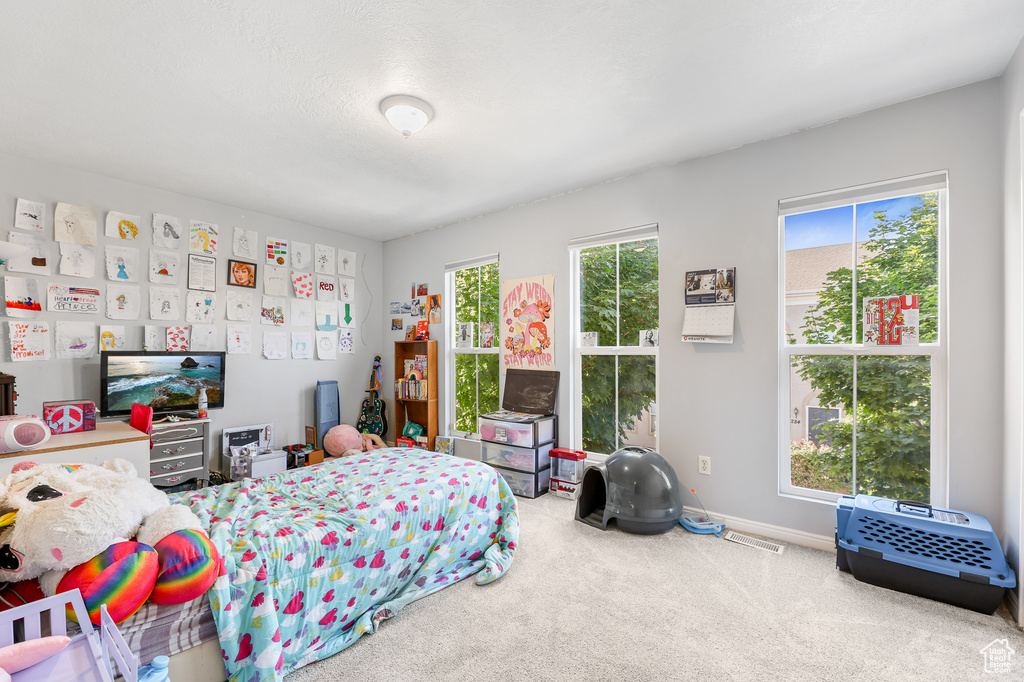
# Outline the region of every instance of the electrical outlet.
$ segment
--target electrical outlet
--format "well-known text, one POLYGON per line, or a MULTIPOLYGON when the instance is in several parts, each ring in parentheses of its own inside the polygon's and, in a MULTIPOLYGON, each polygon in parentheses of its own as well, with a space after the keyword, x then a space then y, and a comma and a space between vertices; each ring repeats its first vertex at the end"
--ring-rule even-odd
POLYGON ((711 464, 709 456, 698 456, 698 474, 709 475, 711 474, 711 464))

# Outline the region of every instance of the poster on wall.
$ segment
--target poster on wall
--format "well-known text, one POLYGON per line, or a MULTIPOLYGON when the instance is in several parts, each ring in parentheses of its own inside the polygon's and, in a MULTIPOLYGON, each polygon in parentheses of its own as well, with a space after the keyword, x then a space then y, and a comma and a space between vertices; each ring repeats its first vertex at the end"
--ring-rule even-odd
POLYGON ((919 295, 914 295, 865 298, 863 302, 864 330, 864 346, 919 346, 919 310, 920 306, 919 295))
POLYGON ((555 365, 552 340, 554 336, 554 319, 552 315, 554 274, 535 277, 503 281, 500 288, 501 370, 503 374, 508 368, 553 369, 555 365))

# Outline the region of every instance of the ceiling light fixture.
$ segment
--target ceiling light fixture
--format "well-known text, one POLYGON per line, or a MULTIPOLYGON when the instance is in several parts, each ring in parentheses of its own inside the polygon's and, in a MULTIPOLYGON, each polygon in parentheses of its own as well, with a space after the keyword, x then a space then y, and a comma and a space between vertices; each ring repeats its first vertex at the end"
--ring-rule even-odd
POLYGON ((423 129, 433 116, 433 111, 429 104, 418 98, 406 95, 392 95, 381 101, 379 109, 392 126, 407 138, 423 129))

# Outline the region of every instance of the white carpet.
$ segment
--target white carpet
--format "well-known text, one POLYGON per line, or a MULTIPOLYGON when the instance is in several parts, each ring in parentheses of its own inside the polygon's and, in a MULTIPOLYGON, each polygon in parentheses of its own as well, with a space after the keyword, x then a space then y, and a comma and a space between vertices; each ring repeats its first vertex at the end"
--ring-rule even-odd
POLYGON ((946 680, 1024 680, 1024 635, 1011 621, 1004 607, 990 616, 864 584, 835 569, 835 555, 790 544, 781 556, 707 536, 692 535, 680 527, 660 537, 629 535, 616 530, 601 531, 572 520, 576 503, 546 494, 536 500, 519 499, 522 534, 512 570, 493 585, 478 586, 468 579, 410 606, 341 653, 289 675, 288 682, 333 682, 337 680, 734 680, 946 680), (982 647, 1004 637, 1015 652, 1007 674, 985 674, 982 647))

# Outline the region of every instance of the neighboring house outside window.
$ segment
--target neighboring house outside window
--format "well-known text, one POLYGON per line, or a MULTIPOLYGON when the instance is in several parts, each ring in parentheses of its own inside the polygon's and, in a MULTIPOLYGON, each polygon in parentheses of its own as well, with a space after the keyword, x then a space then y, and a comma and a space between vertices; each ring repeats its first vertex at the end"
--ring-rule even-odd
POLYGON ((780 492, 829 500, 841 494, 866 494, 944 504, 946 443, 940 427, 945 410, 944 284, 941 265, 945 219, 946 173, 936 173, 780 202, 781 264, 784 273, 780 315, 782 334, 780 341, 780 492), (917 295, 919 303, 918 345, 865 345, 863 300, 867 298, 917 295))
POLYGON ((499 409, 499 362, 498 345, 499 267, 496 255, 446 266, 446 299, 443 303, 449 343, 446 366, 447 378, 447 401, 449 432, 454 435, 465 435, 477 432, 477 416, 499 409))
POLYGON ((570 241, 572 267, 572 324, 573 362, 571 392, 573 421, 571 446, 591 452, 609 454, 627 444, 657 448, 656 410, 658 379, 659 274, 657 226, 651 225, 570 241))

